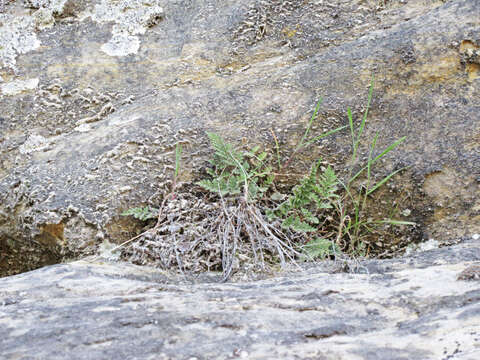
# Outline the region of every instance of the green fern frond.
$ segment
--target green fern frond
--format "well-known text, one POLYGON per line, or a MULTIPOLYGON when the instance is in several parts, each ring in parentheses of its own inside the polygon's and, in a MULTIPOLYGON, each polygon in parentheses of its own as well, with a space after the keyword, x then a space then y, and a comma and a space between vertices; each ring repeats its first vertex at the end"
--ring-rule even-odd
POLYGON ((159 209, 147 206, 145 207, 139 207, 131 208, 120 214, 123 216, 132 216, 137 219, 144 221, 155 218, 157 217, 159 209))
POLYGON ((312 224, 316 224, 315 225, 319 224, 319 219, 315 216, 309 210, 305 208, 303 208, 302 207, 301 212, 305 220, 312 224))
POLYGON ((316 227, 314 227, 303 221, 297 216, 298 217, 295 217, 291 225, 290 224, 291 229, 297 232, 313 232, 317 230, 316 227))
POLYGON ((210 162, 215 170, 206 170, 213 180, 203 180, 197 183, 205 189, 212 192, 219 193, 223 196, 244 194, 247 188, 247 201, 261 197, 270 187, 274 179, 272 172, 272 168, 265 165, 265 161, 267 157, 267 152, 259 152, 261 147, 257 146, 252 149, 253 150, 241 152, 237 150, 231 145, 225 142, 222 137, 214 133, 207 133, 215 153, 213 158, 210 162))
POLYGON ((214 133, 208 132, 207 134, 210 140, 212 146, 215 151, 214 157, 215 156, 214 162, 217 167, 224 168, 228 166, 232 166, 236 167, 238 162, 243 162, 243 156, 240 152, 236 151, 232 145, 225 142, 219 135, 214 133))
POLYGON ((334 171, 331 167, 327 167, 323 172, 319 173, 320 165, 320 160, 312 165, 308 175, 303 178, 298 185, 292 189, 292 193, 287 200, 282 203, 274 211, 277 217, 284 218, 282 227, 289 228, 294 231, 303 232, 313 232, 317 230, 316 228, 320 222, 319 216, 324 211, 333 208, 332 202, 339 196, 335 193, 338 189, 338 180, 334 171))
POLYGON ((341 249, 333 242, 329 240, 321 238, 317 238, 307 243, 303 248, 305 253, 309 258, 314 259, 324 259, 332 255, 339 254, 341 249))

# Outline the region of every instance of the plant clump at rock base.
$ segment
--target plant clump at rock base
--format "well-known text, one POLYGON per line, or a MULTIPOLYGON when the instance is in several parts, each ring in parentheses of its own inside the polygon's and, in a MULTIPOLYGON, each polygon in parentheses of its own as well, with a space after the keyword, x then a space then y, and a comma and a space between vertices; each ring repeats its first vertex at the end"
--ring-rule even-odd
MULTIPOLYGON (((380 218, 372 218, 370 208, 374 200, 375 192, 403 169, 398 169, 377 180, 373 177, 375 164, 405 141, 403 137, 381 150, 376 149, 377 134, 370 145, 368 158, 363 164, 358 154, 372 96, 373 81, 366 109, 357 127, 351 112, 348 108, 348 125, 334 129, 318 136, 310 136, 311 128, 320 108, 321 100, 317 105, 303 136, 298 145, 286 159, 281 158, 277 141, 275 154, 262 151, 259 146, 249 149, 244 146, 236 147, 228 143, 217 134, 207 133, 214 153, 205 172, 204 178, 195 183, 177 183, 180 170, 181 146, 177 145, 175 167, 171 192, 165 195, 160 208, 147 207, 129 209, 122 215, 132 215, 142 221, 157 219, 155 226, 114 249, 121 251, 122 257, 137 264, 153 264, 165 269, 176 268, 182 272, 223 271, 224 281, 237 271, 265 271, 277 264, 295 263, 299 261, 379 255, 373 239, 378 236, 394 237, 396 228, 416 225, 411 222, 396 218, 401 215, 395 213, 387 214, 380 218), (352 141, 352 153, 348 175, 340 178, 333 167, 319 159, 312 164, 310 170, 288 187, 278 185, 276 178, 285 174, 289 164, 296 155, 327 136, 349 128, 352 141)), ((384 256, 391 256, 395 252, 382 250, 384 256)))

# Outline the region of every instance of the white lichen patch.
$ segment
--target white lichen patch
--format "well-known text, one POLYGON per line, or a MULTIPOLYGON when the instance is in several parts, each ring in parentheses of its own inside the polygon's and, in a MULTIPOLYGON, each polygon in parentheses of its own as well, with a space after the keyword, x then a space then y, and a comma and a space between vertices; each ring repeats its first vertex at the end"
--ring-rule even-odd
POLYGON ((118 244, 111 243, 107 240, 105 240, 99 245, 98 250, 99 256, 108 260, 112 261, 116 261, 120 260, 120 257, 121 253, 118 248, 118 244))
POLYGON ((63 11, 65 3, 69 0, 28 0, 24 3, 29 7, 37 9, 43 8, 52 10, 53 12, 57 14, 61 14, 63 11))
POLYGON ((42 150, 48 146, 48 140, 42 136, 40 135, 31 135, 26 141, 25 143, 20 146, 19 150, 21 154, 29 154, 33 152, 42 150))
POLYGON ((35 21, 35 25, 37 29, 41 30, 46 29, 51 27, 55 24, 55 20, 52 11, 49 9, 44 8, 40 8, 33 14, 35 21))
POLYGON ((40 42, 37 37, 34 31, 35 27, 34 19, 32 17, 24 16, 13 16, 6 14, 0 14, 0 23, 4 24, 0 28, 0 66, 14 70, 16 70, 16 59, 19 54, 23 54, 36 49, 40 46, 40 42))
POLYGON ((136 54, 140 46, 140 41, 137 36, 129 35, 125 33, 119 33, 113 35, 109 42, 102 45, 100 49, 110 56, 123 56, 131 54, 136 54))
POLYGON ((26 3, 27 6, 31 8, 38 9, 33 15, 35 21, 36 29, 41 30, 46 29, 52 27, 55 23, 55 19, 54 15, 59 15, 63 14, 65 6, 68 0, 28 0, 26 3))
POLYGON ((1 87, 0 86, 3 95, 11 96, 16 95, 25 91, 33 90, 37 87, 39 83, 39 79, 37 78, 32 78, 34 79, 20 80, 16 80, 2 84, 1 87))
POLYGON ((431 250, 439 248, 440 244, 437 240, 433 239, 429 239, 429 240, 419 244, 411 244, 407 247, 405 252, 405 256, 409 256, 413 254, 415 252, 422 252, 431 250))
POLYGON ((122 0, 118 1, 102 0, 102 2, 96 5, 92 13, 88 14, 92 20, 101 23, 113 22, 112 37, 109 42, 103 45, 101 49, 107 54, 111 56, 124 56, 137 53, 140 45, 140 41, 138 35, 145 34, 148 28, 156 24, 163 16, 163 9, 159 4, 159 0, 122 0))
POLYGON ((90 131, 92 127, 91 125, 87 123, 84 123, 74 128, 73 130, 79 132, 83 133, 86 132, 90 131))

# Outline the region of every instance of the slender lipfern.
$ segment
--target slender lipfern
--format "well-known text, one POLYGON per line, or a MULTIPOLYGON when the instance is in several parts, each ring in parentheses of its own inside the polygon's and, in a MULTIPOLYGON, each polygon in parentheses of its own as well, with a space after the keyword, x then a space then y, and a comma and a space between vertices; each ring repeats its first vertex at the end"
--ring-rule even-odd
POLYGON ((338 189, 338 180, 334 171, 329 165, 323 172, 319 173, 320 160, 311 167, 309 175, 302 179, 299 184, 293 188, 292 193, 276 210, 268 213, 269 217, 283 218, 282 227, 291 229, 298 232, 313 232, 317 230, 317 226, 320 222, 319 216, 322 210, 332 208, 332 202, 339 197, 336 193, 338 189))
POLYGON ((268 190, 273 181, 272 168, 264 163, 267 157, 267 152, 261 152, 258 146, 249 151, 239 151, 230 144, 227 144, 219 135, 212 133, 208 133, 212 147, 215 151, 213 158, 210 162, 213 168, 206 170, 211 177, 211 179, 200 180, 197 184, 209 191, 225 196, 229 195, 233 196, 243 194, 245 195, 247 201, 259 198, 268 190))

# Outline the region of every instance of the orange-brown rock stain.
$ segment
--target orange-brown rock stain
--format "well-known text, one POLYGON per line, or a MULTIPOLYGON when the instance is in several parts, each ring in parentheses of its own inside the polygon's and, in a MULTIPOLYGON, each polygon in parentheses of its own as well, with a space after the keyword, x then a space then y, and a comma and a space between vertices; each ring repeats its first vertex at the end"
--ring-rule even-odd
POLYGON ((41 231, 39 235, 35 239, 44 245, 54 247, 58 245, 63 245, 64 241, 65 241, 64 236, 64 226, 63 222, 58 224, 46 224, 41 227, 40 231, 41 231))

